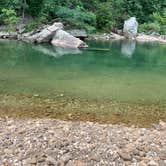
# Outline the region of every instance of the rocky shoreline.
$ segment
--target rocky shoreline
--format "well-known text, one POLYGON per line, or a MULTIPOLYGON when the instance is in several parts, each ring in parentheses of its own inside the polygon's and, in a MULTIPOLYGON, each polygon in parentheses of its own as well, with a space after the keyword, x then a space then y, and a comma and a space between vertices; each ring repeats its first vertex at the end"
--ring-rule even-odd
MULTIPOLYGON (((128 40, 132 40, 140 42, 153 42, 166 43, 166 36, 164 35, 149 35, 143 34, 139 34, 134 38, 128 40)), ((114 33, 103 33, 105 34, 95 35, 90 35, 88 39, 89 40, 97 40, 104 41, 119 40, 125 40, 125 37, 121 35, 114 33)))
POLYGON ((45 166, 49 165, 56 166, 103 166, 116 166, 129 165, 148 166, 166 166, 166 123, 161 122, 152 126, 154 127, 149 129, 143 128, 127 127, 123 125, 100 124, 89 122, 77 122, 46 119, 15 119, 5 117, 7 118, 0 118, 0 165, 9 166, 9 165, 16 166, 24 166, 30 165, 45 166))
POLYGON ((28 42, 35 43, 39 43, 37 44, 44 43, 49 43, 53 45, 54 46, 62 47, 66 48, 70 48, 74 49, 88 47, 85 42, 74 36, 70 33, 64 30, 64 27, 62 23, 60 22, 55 22, 54 24, 50 25, 45 25, 42 27, 38 28, 38 29, 31 32, 24 33, 14 32, 10 32, 0 31, 0 39, 11 39, 28 42))
POLYGON ((25 32, 21 30, 21 34, 20 31, 14 32, 0 31, 0 39, 12 39, 17 40, 34 43, 49 43, 55 46, 67 48, 74 48, 72 49, 88 47, 88 45, 83 41, 88 40, 99 40, 103 41, 122 40, 128 39, 131 40, 135 40, 141 42, 155 42, 166 43, 166 35, 161 35, 157 33, 154 32, 148 35, 144 33, 139 33, 137 32, 138 24, 136 20, 136 18, 132 17, 132 18, 126 21, 125 20, 124 29, 122 30, 117 31, 117 33, 109 32, 111 33, 95 34, 90 34, 88 35, 86 31, 82 29, 65 30, 63 23, 59 22, 56 22, 51 25, 44 25, 41 27, 31 32, 29 32, 25 33, 25 32))

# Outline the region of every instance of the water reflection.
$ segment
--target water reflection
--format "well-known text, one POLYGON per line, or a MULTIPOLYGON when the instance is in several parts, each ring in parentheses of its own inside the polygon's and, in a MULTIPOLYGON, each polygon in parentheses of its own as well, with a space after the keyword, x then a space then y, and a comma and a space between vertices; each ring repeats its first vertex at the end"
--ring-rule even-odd
POLYGON ((136 41, 130 40, 124 40, 123 42, 122 40, 121 49, 121 53, 125 56, 129 58, 131 58, 135 51, 136 47, 136 41))
POLYGON ((66 48, 56 47, 50 47, 47 45, 37 45, 33 46, 33 48, 34 49, 46 55, 56 57, 56 58, 60 57, 64 55, 71 54, 81 54, 82 52, 81 50, 77 49, 66 48))

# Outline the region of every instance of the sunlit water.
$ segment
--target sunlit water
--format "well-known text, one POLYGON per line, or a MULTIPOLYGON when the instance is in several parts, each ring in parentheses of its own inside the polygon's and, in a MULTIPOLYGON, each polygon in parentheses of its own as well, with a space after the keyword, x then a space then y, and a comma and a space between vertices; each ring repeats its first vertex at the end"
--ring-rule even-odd
POLYGON ((41 45, 36 45, 14 41, 0 41, 0 94, 17 95, 17 94, 28 95, 39 95, 45 98, 49 97, 49 98, 53 99, 59 96, 67 98, 68 100, 73 99, 77 99, 92 102, 106 102, 113 101, 124 102, 129 104, 136 103, 141 103, 145 104, 149 103, 153 104, 160 103, 165 103, 166 99, 166 45, 155 43, 137 43, 133 41, 98 42, 89 42, 89 48, 84 50, 76 50, 57 48, 47 44, 41 45))

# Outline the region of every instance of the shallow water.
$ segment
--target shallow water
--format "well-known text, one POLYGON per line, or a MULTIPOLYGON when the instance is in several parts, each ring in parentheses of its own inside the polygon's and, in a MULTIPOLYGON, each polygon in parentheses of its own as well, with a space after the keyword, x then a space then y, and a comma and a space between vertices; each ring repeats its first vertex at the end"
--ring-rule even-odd
POLYGON ((82 101, 88 101, 87 105, 93 102, 97 103, 114 102, 120 102, 130 104, 138 103, 141 104, 165 104, 166 100, 166 45, 155 43, 139 43, 132 41, 99 42, 89 42, 89 48, 84 50, 75 50, 58 48, 48 45, 34 45, 26 43, 14 41, 0 41, 0 95, 7 95, 40 96, 44 98, 55 99, 59 96, 63 97, 69 101, 75 99, 82 101), (99 48, 106 49, 100 51, 99 48))

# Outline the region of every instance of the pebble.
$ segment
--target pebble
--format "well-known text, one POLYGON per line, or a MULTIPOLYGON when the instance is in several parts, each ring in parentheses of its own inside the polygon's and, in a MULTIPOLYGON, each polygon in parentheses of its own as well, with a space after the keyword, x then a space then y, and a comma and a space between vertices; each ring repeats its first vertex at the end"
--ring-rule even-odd
POLYGON ((25 166, 29 165, 46 166, 96 166, 126 165, 153 166, 166 166, 166 123, 160 122, 157 129, 155 128, 147 129, 143 128, 127 127, 123 125, 107 125, 89 122, 77 122, 48 119, 26 119, 0 118, 0 166, 5 162, 9 165, 13 164, 13 166, 25 166))
POLYGON ((120 151, 117 153, 121 156, 119 157, 123 157, 121 158, 124 159, 126 161, 130 161, 131 159, 131 155, 126 151, 120 151))
POLYGON ((152 160, 152 162, 151 160, 148 164, 148 166, 158 166, 158 162, 157 164, 156 162, 152 160))

